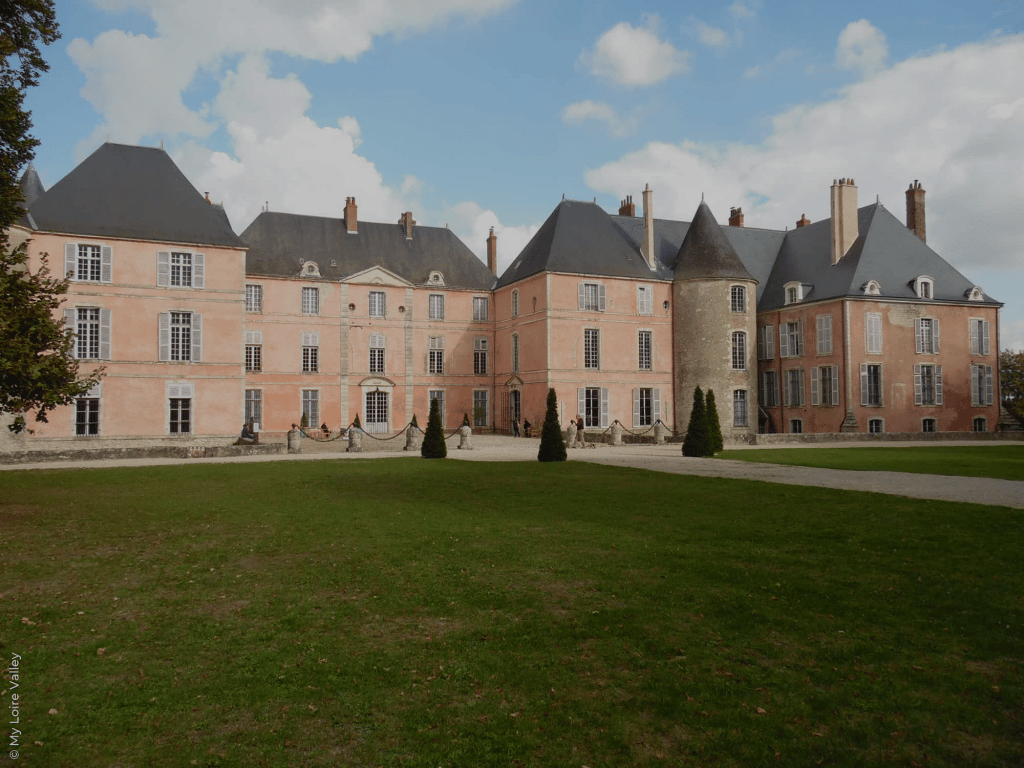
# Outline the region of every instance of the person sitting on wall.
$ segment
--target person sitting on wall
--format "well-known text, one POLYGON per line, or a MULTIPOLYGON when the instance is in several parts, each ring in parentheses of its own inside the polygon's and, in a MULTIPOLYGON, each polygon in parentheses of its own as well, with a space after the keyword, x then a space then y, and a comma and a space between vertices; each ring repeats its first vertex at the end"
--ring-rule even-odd
POLYGON ((524 437, 528 438, 531 437, 530 431, 531 427, 531 423, 526 419, 524 417, 523 425, 523 429, 524 437))
POLYGON ((255 442, 255 435, 249 422, 245 422, 242 427, 240 440, 244 442, 255 442))

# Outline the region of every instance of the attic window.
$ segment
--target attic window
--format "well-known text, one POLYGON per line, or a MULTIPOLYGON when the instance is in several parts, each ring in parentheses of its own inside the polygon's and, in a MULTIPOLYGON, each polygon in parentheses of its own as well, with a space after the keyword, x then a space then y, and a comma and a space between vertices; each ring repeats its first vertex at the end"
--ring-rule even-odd
POLYGON ((314 262, 308 261, 303 263, 301 272, 305 276, 319 277, 320 275, 319 266, 314 262))
POLYGON ((337 265, 337 264, 336 260, 332 259, 330 262, 330 266, 332 267, 336 267, 337 265))
POLYGON ((791 304, 801 301, 803 297, 803 286, 798 282, 791 282, 784 285, 785 293, 785 304, 791 304))
POLYGON ((863 292, 868 295, 880 295, 880 284, 875 280, 869 280, 862 288, 863 292))
POLYGON ((438 271, 434 270, 429 273, 428 280, 429 284, 440 285, 444 285, 444 277, 442 273, 438 271))
POLYGON ((975 286, 969 290, 964 293, 970 301, 982 301, 984 296, 982 291, 979 286, 975 286))
POLYGON ((933 284, 933 279, 927 276, 919 276, 914 282, 914 291, 917 296, 922 299, 933 299, 934 295, 933 284))

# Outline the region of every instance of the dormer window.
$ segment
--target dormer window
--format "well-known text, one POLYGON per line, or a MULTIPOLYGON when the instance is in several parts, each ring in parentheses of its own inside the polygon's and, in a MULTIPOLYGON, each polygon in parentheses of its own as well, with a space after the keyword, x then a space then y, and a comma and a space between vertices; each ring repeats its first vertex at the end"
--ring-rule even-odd
POLYGON ((914 290, 916 295, 920 298, 929 300, 934 298, 933 283, 933 279, 927 276, 919 276, 914 282, 914 290))
POLYGON ((444 285, 444 277, 442 273, 435 270, 430 272, 428 278, 428 282, 433 285, 444 285))
POLYGON ((863 292, 867 295, 880 295, 881 290, 880 284, 875 280, 870 280, 862 286, 863 292))
POLYGON ((308 261, 303 263, 301 272, 304 277, 320 277, 319 266, 314 262, 308 261))
POLYGON ((792 304, 801 301, 803 297, 803 285, 797 282, 786 283, 784 287, 785 291, 785 304, 792 304))
POLYGON ((982 301, 984 297, 982 289, 978 286, 974 286, 974 287, 965 292, 965 296, 971 301, 982 301))

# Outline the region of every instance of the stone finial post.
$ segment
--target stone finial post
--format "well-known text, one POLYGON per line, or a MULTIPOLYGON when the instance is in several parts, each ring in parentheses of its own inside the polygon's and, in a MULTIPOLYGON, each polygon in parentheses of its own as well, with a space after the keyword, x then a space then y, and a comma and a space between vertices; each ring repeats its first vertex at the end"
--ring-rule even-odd
POLYGON ((467 450, 472 450, 471 438, 472 430, 469 426, 463 425, 459 430, 460 440, 458 445, 458 449, 467 450))
POLYGON ((287 434, 287 452, 290 454, 296 454, 301 453, 301 433, 296 424, 292 424, 292 428, 287 434))
POLYGON ((668 432, 668 428, 659 420, 654 427, 654 438, 656 444, 665 444, 668 432))
POLYGON ((623 443, 622 439, 623 429, 621 425, 617 420, 612 425, 610 432, 612 440, 611 444, 614 446, 621 446, 623 443))
POLYGON ((406 431, 406 444, 404 448, 405 451, 414 451, 419 452, 421 448, 423 439, 423 432, 417 427, 410 424, 406 431))
POLYGON ((351 427, 349 430, 349 444, 347 452, 363 452, 362 441, 362 430, 357 427, 351 427))

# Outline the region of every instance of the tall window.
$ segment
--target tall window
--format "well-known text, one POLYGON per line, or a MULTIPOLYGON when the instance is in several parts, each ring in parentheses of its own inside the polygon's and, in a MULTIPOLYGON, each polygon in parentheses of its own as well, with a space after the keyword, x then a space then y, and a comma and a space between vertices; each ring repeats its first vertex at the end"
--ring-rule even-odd
POLYGON ((918 297, 924 299, 933 299, 933 282, 930 278, 922 276, 917 279, 915 287, 918 297))
POLYGON ((983 365, 971 365, 971 381, 972 405, 979 406, 992 405, 994 394, 992 367, 983 365))
POLYGON ((748 423, 747 390, 734 390, 733 409, 733 414, 734 418, 733 423, 733 427, 747 427, 748 423))
POLYGON ((383 334, 370 334, 369 341, 369 373, 374 374, 381 375, 385 373, 385 338, 383 334))
POLYGON ((585 329, 584 334, 584 367, 587 369, 599 369, 600 365, 599 333, 598 329, 585 329))
POLYGON ((812 405, 821 405, 825 406, 838 405, 839 392, 838 371, 838 366, 821 366, 811 368, 811 375, 812 405))
POLYGON ((428 373, 433 374, 444 374, 444 341, 443 337, 430 337, 429 342, 430 347, 428 353, 428 373))
POLYGON ((245 392, 245 422, 260 425, 263 423, 262 410, 262 391, 257 389, 247 389, 245 392))
POLYGON ((193 262, 191 253, 171 252, 170 257, 170 285, 178 287, 192 287, 192 270, 193 262))
POLYGON ((935 354, 939 352, 939 325, 938 320, 931 318, 917 318, 915 322, 916 326, 916 353, 935 354))
POLYGON ((442 426, 446 423, 445 414, 445 407, 444 390, 429 390, 428 392, 430 405, 436 400, 438 404, 438 409, 442 426))
POLYGON ((485 297, 473 297, 473 320, 478 322, 483 321, 487 321, 488 317, 488 299, 485 297))
POLYGON ((914 367, 915 405, 943 405, 943 397, 942 366, 921 364, 914 367))
POLYGON ((262 312, 263 293, 263 289, 262 285, 246 284, 246 312, 251 312, 255 313, 262 312))
POLYGON ((303 372, 319 372, 319 334, 315 332, 302 332, 302 368, 303 372))
POLYGON ((246 344, 245 349, 245 368, 247 372, 258 372, 262 370, 262 345, 258 344, 246 344))
POLYGON ((602 425, 601 412, 602 414, 602 388, 584 388, 583 407, 583 414, 586 427, 595 427, 600 428, 602 425))
POLYGON ((882 354, 883 345, 882 336, 882 315, 879 313, 866 313, 865 331, 866 337, 865 341, 867 354, 882 354))
POLYGON ((307 315, 316 315, 320 313, 319 304, 319 289, 314 287, 302 287, 302 314, 307 315))
POLYGON ((653 315, 653 292, 651 286, 638 286, 637 291, 637 306, 639 315, 653 315))
POLYGON ((170 361, 191 361, 192 325, 192 314, 185 312, 170 312, 170 361))
POLYGON ((660 390, 649 388, 639 388, 634 390, 633 427, 650 427, 660 418, 660 390))
POLYGON ((79 245, 77 248, 77 262, 76 279, 82 281, 101 281, 101 250, 100 246, 90 245, 79 245))
POLYGON ((973 318, 969 320, 970 338, 970 353, 973 355, 990 355, 990 322, 982 319, 975 319, 973 318))
POLYGON ((642 330, 638 332, 638 366, 640 370, 652 370, 652 354, 651 350, 652 342, 652 332, 648 330, 642 330))
POLYGON ((372 317, 384 318, 386 315, 386 296, 384 291, 369 291, 369 316, 372 317))
POLYGON ((757 352, 759 360, 769 360, 774 359, 774 325, 768 325, 757 328, 757 352))
POLYGON ((779 404, 779 396, 778 375, 776 371, 767 371, 762 373, 759 379, 759 393, 758 398, 760 403, 765 407, 777 407, 779 404))
POLYGON ((870 406, 878 406, 882 405, 882 366, 879 364, 869 364, 865 363, 861 365, 860 375, 861 381, 861 405, 870 406))
POLYGON ((817 355, 829 355, 833 353, 832 319, 831 315, 823 315, 817 317, 817 355))
POLYGON ((517 317, 519 314, 519 290, 513 290, 511 294, 511 313, 512 317, 517 317))
POLYGON ((487 390, 474 390, 473 395, 473 422, 475 427, 483 427, 487 426, 488 416, 488 394, 487 390))
POLYGON ((518 372, 520 369, 520 355, 519 334, 513 334, 511 338, 511 363, 513 372, 518 372))
POLYGON ((786 376, 785 396, 784 405, 788 407, 798 407, 803 406, 805 402, 804 379, 802 369, 793 369, 785 372, 786 376))
POLYGON ((732 332, 732 370, 746 370, 746 333, 742 332, 732 332))
POLYGON ((306 423, 310 428, 314 428, 318 426, 320 422, 319 403, 319 391, 314 389, 302 389, 302 415, 306 418, 306 423))
POLYGON ((191 398, 170 398, 170 409, 169 430, 171 434, 187 434, 191 433, 191 398))
POLYGON ((77 308, 76 335, 76 358, 81 359, 94 359, 100 357, 100 310, 96 308, 77 308))
POLYGON ((365 392, 365 430, 372 434, 385 433, 389 431, 389 392, 385 390, 376 390, 365 392))
POLYGON ((731 312, 746 312, 746 289, 742 286, 731 286, 731 312))
POLYGON ((487 373, 488 341, 487 337, 474 337, 474 355, 473 362, 475 375, 484 375, 487 373))
POLYGON ((99 398, 80 398, 76 400, 76 418, 75 423, 76 435, 81 436, 99 435, 99 398))
POLYGON ((440 294, 431 294, 429 297, 429 319, 434 320, 444 320, 444 295, 440 294))
POLYGON ((802 321, 783 323, 780 327, 780 357, 797 357, 803 355, 803 344, 802 321))
POLYGON ((580 283, 578 286, 578 309, 582 311, 604 311, 605 307, 605 285, 594 283, 580 283))

